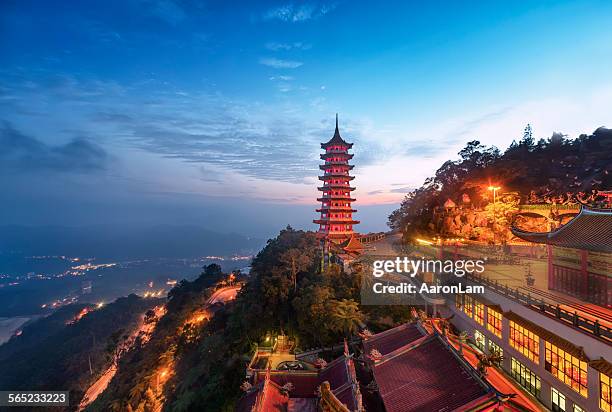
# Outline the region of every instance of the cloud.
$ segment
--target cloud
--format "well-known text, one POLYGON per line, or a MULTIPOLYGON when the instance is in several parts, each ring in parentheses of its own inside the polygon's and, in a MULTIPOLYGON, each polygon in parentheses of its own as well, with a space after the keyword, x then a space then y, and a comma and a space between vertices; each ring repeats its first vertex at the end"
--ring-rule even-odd
POLYGON ((275 80, 284 81, 290 81, 294 79, 292 76, 281 75, 279 76, 273 76, 269 78, 272 81, 277 81, 275 80))
POLYGON ((108 160, 108 155, 104 149, 97 145, 82 138, 75 138, 64 145, 50 146, 33 137, 27 136, 15 129, 7 122, 3 122, 0 132, 0 170, 31 171, 50 170, 66 172, 70 171, 87 172, 104 169, 108 160))
POLYGON ((298 61, 287 60, 283 60, 275 58, 261 58, 259 61, 260 64, 270 67, 278 69, 292 69, 297 68, 303 65, 303 63, 298 61))
POLYGON ((409 193, 413 190, 415 190, 411 187, 400 187, 402 188, 398 188, 392 189, 389 191, 392 193, 409 193))
POLYGON ((382 190, 375 190, 373 191, 367 192, 367 194, 373 196, 371 195, 376 195, 384 193, 384 191, 382 190))
POLYGON ((312 45, 300 42, 286 43, 268 42, 265 46, 268 50, 275 51, 286 51, 295 49, 298 50, 307 50, 312 48, 312 45))
POLYGON ((336 3, 318 5, 316 4, 306 3, 300 5, 288 4, 273 8, 266 11, 263 15, 263 20, 278 20, 286 22, 303 22, 321 17, 332 11, 337 7, 336 3))

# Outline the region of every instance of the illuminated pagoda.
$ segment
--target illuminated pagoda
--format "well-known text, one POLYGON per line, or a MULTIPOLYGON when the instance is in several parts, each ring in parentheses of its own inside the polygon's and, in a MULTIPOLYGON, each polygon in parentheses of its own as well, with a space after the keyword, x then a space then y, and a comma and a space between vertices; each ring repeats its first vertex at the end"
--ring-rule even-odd
POLYGON ((324 257, 328 255, 330 244, 337 246, 348 246, 353 240, 351 250, 354 246, 356 241, 353 226, 360 222, 354 220, 352 214, 357 211, 350 204, 356 200, 350 196, 355 187, 350 187, 350 181, 355 178, 348 173, 355 167, 349 164, 349 160, 353 158, 353 154, 347 153, 354 145, 345 141, 339 133, 338 118, 336 113, 336 125, 333 137, 327 142, 320 145, 326 152, 320 156, 324 163, 318 167, 325 172, 319 178, 324 184, 317 189, 322 192, 322 196, 316 200, 321 203, 321 208, 316 210, 320 215, 319 219, 312 221, 320 226, 317 233, 324 251, 324 257))

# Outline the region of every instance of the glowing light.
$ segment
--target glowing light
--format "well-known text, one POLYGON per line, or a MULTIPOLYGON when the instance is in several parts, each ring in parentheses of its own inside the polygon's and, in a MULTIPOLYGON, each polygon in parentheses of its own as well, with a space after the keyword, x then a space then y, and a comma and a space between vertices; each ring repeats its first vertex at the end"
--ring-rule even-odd
POLYGON ((104 303, 103 302, 99 302, 97 305, 97 307, 98 309, 103 307, 104 305, 104 303))
POLYGON ((428 245, 432 245, 433 243, 433 242, 423 239, 417 238, 416 240, 419 244, 428 245))
POLYGON ((491 191, 496 191, 502 188, 498 186, 489 186, 487 189, 491 191))

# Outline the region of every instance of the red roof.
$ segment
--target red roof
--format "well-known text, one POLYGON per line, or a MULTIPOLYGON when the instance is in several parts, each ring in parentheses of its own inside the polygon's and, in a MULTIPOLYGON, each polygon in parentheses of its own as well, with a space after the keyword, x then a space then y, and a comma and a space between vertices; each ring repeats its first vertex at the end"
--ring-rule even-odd
POLYGON ((342 248, 346 251, 362 251, 364 248, 363 244, 358 239, 355 235, 352 235, 345 246, 342 248))
POLYGON ((541 233, 535 232, 526 232, 512 226, 512 231, 514 235, 529 242, 540 243, 563 247, 602 252, 612 253, 612 209, 593 209, 583 206, 579 214, 566 224, 554 231, 541 233))
POLYGON ((388 354, 424 336, 424 335, 414 323, 407 323, 367 338, 363 343, 363 345, 366 355, 369 355, 371 350, 375 349, 380 352, 383 356, 388 354))
POLYGON ((266 380, 261 383, 257 389, 248 393, 240 399, 236 407, 236 412, 250 412, 254 411, 259 412, 263 412, 286 411, 289 398, 284 394, 279 386, 270 380, 266 380))
MULTIPOLYGON (((319 386, 325 381, 329 382, 331 390, 338 399, 352 410, 357 410, 358 404, 356 390, 358 384, 352 358, 343 356, 329 363, 325 368, 317 372, 305 371, 270 371, 269 383, 278 389, 289 383, 293 385, 285 404, 298 409, 300 405, 310 408, 311 404, 306 400, 316 398, 319 386)), ((266 381, 266 372, 261 371, 256 374, 256 380, 263 380, 256 390, 245 395, 240 399, 236 411, 241 412, 250 412, 254 405, 259 406, 261 395, 264 390, 266 381)), ((281 404, 278 396, 271 394, 269 402, 281 404)), ((257 411, 268 411, 268 409, 255 409, 257 411)), ((267 389, 273 393, 274 389, 267 389)), ((270 412, 278 409, 269 409, 270 412)))
POLYGON ((271 380, 280 386, 284 386, 285 384, 290 383, 293 385, 293 389, 289 394, 290 397, 295 398, 312 398, 317 396, 317 389, 320 383, 316 373, 308 373, 292 371, 285 371, 281 372, 275 372, 271 373, 271 380))
POLYGON ((419 345, 413 346, 404 352, 374 364, 373 369, 374 377, 387 412, 438 411, 451 411, 461 407, 479 398, 489 398, 490 394, 460 363, 438 336, 432 336, 419 345))

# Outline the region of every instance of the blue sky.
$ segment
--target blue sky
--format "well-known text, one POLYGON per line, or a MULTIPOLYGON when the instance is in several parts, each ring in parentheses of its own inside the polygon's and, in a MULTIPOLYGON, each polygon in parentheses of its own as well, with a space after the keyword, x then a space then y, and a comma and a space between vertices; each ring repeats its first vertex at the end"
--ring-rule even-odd
POLYGON ((3 1, 0 7, 0 189, 10 202, 1 202, 0 223, 55 224, 125 224, 188 223, 258 235, 269 235, 288 223, 310 229, 315 207, 319 143, 331 137, 335 112, 340 112, 341 131, 346 140, 354 141, 358 206, 363 231, 383 229, 387 214, 411 188, 418 186, 468 141, 475 139, 504 148, 531 122, 538 138, 560 131, 575 136, 612 124, 612 5, 609 1, 357 2, 244 2, 155 0, 95 2, 3 1))

